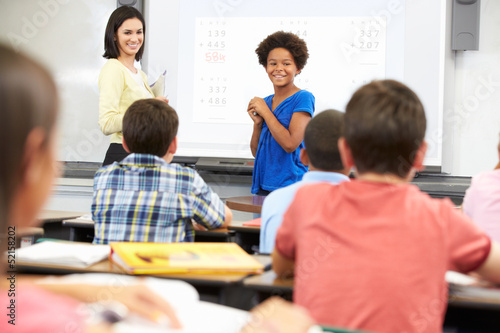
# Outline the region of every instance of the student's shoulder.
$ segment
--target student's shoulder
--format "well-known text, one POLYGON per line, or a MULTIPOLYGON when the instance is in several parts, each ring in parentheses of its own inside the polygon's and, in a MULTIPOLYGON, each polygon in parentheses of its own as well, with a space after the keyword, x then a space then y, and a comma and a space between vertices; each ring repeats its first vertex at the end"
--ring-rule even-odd
POLYGON ((311 117, 314 111, 315 107, 314 108, 315 102, 315 98, 313 94, 306 90, 300 90, 293 95, 291 100, 294 105, 294 111, 305 111, 311 114, 311 117))
POLYGON ((293 95, 294 100, 298 103, 311 102, 315 103, 315 98, 313 94, 310 92, 306 90, 300 90, 293 95))
POLYGON ((440 223, 453 222, 453 220, 467 218, 448 197, 440 198, 431 197, 428 193, 422 192, 416 185, 408 184, 406 196, 406 202, 411 202, 412 210, 423 216, 424 215, 428 216, 428 220, 438 221, 440 223))
POLYGON ((189 167, 183 166, 177 163, 170 163, 163 167, 168 170, 169 173, 174 173, 179 176, 192 180, 197 179, 197 178, 202 179, 200 175, 199 175, 197 171, 189 167))
POLYGON ((119 168, 119 164, 115 162, 114 163, 104 166, 100 167, 96 172, 93 179, 101 177, 104 175, 109 173, 118 168, 119 168))
POLYGON ((121 169, 118 163, 113 163, 102 167, 97 170, 94 176, 94 187, 95 189, 106 188, 110 182, 113 182, 113 179, 117 178, 117 174, 121 173, 121 169))
MULTIPOLYGON (((319 182, 315 183, 307 183, 297 188, 295 196, 296 198, 300 196, 302 198, 314 198, 314 201, 319 200, 323 200, 332 195, 336 195, 339 191, 339 187, 342 183, 337 185, 325 182, 319 182)), ((308 199, 309 202, 313 199, 308 199)))
POLYGON ((310 91, 302 89, 303 90, 299 90, 296 94, 297 97, 304 98, 313 99, 315 98, 313 94, 310 91))
POLYGON ((281 203, 283 200, 289 197, 294 195, 299 188, 305 184, 300 181, 298 182, 279 189, 272 191, 265 199, 263 205, 263 210, 265 206, 266 207, 270 207, 275 206, 275 204, 281 203))
POLYGON ((471 186, 491 186, 491 184, 495 184, 500 186, 500 169, 495 169, 497 170, 486 171, 479 174, 471 178, 471 186))

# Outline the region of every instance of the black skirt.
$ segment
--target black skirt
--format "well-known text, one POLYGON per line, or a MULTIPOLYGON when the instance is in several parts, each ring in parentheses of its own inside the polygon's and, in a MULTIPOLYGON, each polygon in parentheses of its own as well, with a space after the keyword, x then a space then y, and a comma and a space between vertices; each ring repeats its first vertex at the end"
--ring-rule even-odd
POLYGON ((124 149, 122 144, 115 143, 111 143, 106 153, 106 155, 102 165, 104 166, 107 165, 111 164, 116 161, 118 162, 122 160, 127 156, 130 155, 124 149))

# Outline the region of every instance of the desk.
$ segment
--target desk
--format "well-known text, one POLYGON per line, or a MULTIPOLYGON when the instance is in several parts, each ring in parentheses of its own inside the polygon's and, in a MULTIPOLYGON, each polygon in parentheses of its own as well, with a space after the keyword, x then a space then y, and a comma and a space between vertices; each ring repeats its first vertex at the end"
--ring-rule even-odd
POLYGON ((262 205, 266 196, 243 196, 239 197, 231 197, 226 199, 226 205, 231 209, 247 212, 254 213, 261 213, 262 205))
POLYGON ((62 221, 68 219, 77 218, 87 213, 83 212, 61 211, 47 210, 43 210, 38 216, 38 220, 41 221, 41 226, 44 230, 44 237, 49 238, 65 240, 70 240, 70 230, 62 227, 62 221))
MULTIPOLYGON (((490 289, 488 288, 450 285, 447 311, 444 322, 445 327, 465 329, 474 332, 498 332, 500 325, 498 319, 500 315, 500 288, 490 289)), ((291 301, 293 293, 293 279, 279 279, 273 271, 267 271, 260 275, 246 277, 243 281, 244 286, 259 293, 259 302, 272 295, 278 295, 291 301)))
POLYGON ((228 227, 229 230, 233 230, 237 232, 250 233, 259 234, 260 232, 260 226, 248 226, 243 224, 247 222, 241 221, 232 221, 230 225, 228 227))
POLYGON ((253 253, 258 251, 258 247, 260 243, 260 226, 246 226, 242 224, 246 222, 238 221, 232 221, 228 228, 231 231, 235 232, 235 242, 242 247, 245 251, 249 253, 253 253))
POLYGON ((74 218, 76 219, 70 219, 62 221, 62 226, 65 228, 69 228, 69 241, 86 242, 92 242, 94 238, 94 221, 86 219, 74 218))
MULTIPOLYGON (((86 219, 81 219, 78 218, 74 219, 70 219, 62 221, 62 226, 69 228, 69 240, 71 241, 92 242, 94 237, 94 221, 86 219)), ((206 231, 195 231, 195 242, 228 242, 232 241, 235 235, 235 231, 229 230, 225 228, 220 228, 206 231)))
POLYGON ((277 295, 283 298, 291 301, 293 294, 293 279, 283 279, 277 278, 276 273, 271 270, 265 272, 261 275, 248 277, 243 280, 243 285, 247 288, 254 290, 259 293, 259 300, 262 301, 268 297, 272 295, 277 295))
POLYGON ((79 217, 89 213, 81 212, 64 211, 48 210, 43 210, 38 216, 38 220, 44 222, 42 223, 60 222, 63 220, 67 219, 71 219, 79 217))
MULTIPOLYGON (((210 301, 247 310, 252 306, 250 300, 253 294, 244 289, 242 284, 243 278, 250 276, 246 273, 240 273, 198 274, 186 273, 184 274, 155 274, 151 276, 162 278, 182 280, 194 286, 198 291, 203 300, 210 301)), ((26 263, 19 260, 16 263, 16 268, 19 273, 36 274, 54 274, 91 273, 103 273, 128 274, 112 262, 107 259, 86 268, 77 268, 60 265, 55 265, 26 263)), ((265 265, 269 265, 272 259, 268 256, 253 256, 256 260, 265 265)))
POLYGON ((19 229, 16 233, 16 237, 15 246, 16 248, 20 248, 22 246, 28 246, 32 244, 39 238, 43 237, 44 232, 43 228, 35 227, 27 227, 19 229))

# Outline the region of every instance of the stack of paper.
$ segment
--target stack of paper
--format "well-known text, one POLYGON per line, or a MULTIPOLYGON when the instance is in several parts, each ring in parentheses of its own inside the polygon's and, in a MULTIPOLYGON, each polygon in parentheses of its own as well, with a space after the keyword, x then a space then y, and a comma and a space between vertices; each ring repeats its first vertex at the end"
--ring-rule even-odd
POLYGON ((96 245, 83 243, 65 242, 58 242, 46 241, 16 250, 16 255, 19 261, 25 263, 29 263, 50 264, 67 266, 71 267, 84 268, 103 260, 109 256, 110 250, 109 245, 96 245))
POLYGON ((155 97, 159 97, 160 96, 164 97, 165 95, 165 81, 166 71, 165 69, 164 73, 159 76, 156 82, 151 85, 150 87, 155 97))

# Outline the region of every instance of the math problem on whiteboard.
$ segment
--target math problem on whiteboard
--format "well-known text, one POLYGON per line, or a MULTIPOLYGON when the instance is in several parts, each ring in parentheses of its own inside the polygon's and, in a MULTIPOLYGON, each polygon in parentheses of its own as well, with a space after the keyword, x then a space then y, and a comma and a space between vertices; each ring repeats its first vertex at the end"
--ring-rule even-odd
POLYGON ((295 83, 299 88, 309 90, 315 95, 317 102, 333 107, 342 107, 339 103, 347 102, 352 92, 361 85, 373 79, 385 77, 386 61, 386 23, 383 17, 260 17, 232 18, 200 17, 195 19, 195 46, 193 88, 193 121, 201 123, 206 122, 244 124, 250 120, 244 111, 249 100, 255 96, 264 97, 272 93, 272 86, 267 83, 267 76, 258 62, 255 50, 261 40, 271 33, 280 30, 292 32, 305 40, 309 50, 310 58, 302 73, 295 78, 295 83), (264 82, 256 87, 254 82, 264 82))

